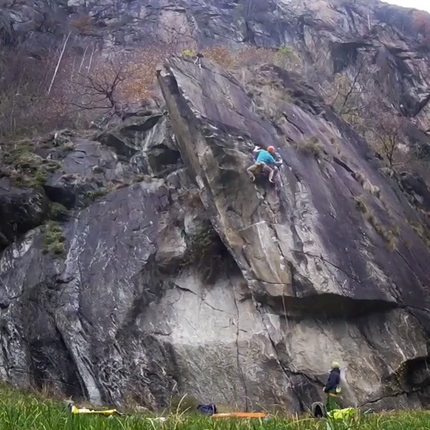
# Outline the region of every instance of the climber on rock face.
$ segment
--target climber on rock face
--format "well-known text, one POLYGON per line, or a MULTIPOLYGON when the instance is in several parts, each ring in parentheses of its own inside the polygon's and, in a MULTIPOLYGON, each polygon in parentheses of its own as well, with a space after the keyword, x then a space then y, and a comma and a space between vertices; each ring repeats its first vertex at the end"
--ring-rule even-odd
POLYGON ((253 152, 255 156, 254 164, 250 166, 247 170, 248 175, 253 182, 255 179, 255 174, 261 170, 268 175, 270 183, 274 183, 273 178, 277 170, 276 165, 281 163, 281 161, 277 161, 274 157, 275 157, 275 148, 272 146, 270 146, 266 149, 262 149, 258 147, 254 148, 253 152))
POLYGON ((337 362, 333 362, 331 366, 331 370, 329 375, 328 380, 323 390, 327 395, 327 402, 326 406, 327 412, 338 408, 337 401, 336 403, 337 394, 340 393, 340 366, 337 362))
POLYGON ((195 58, 194 64, 198 65, 201 70, 202 67, 202 58, 204 58, 203 53, 202 55, 199 51, 196 55, 196 60, 195 58))

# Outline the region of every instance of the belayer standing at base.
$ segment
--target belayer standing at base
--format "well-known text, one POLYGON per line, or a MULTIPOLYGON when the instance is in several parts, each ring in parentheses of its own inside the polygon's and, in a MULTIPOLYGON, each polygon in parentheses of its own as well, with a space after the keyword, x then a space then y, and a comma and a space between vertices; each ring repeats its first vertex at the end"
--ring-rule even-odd
POLYGON ((277 161, 275 158, 275 148, 272 146, 268 146, 267 150, 256 147, 253 152, 256 156, 254 164, 250 166, 247 170, 248 175, 249 175, 251 180, 255 182, 255 175, 261 170, 266 174, 267 174, 270 182, 273 183, 273 178, 277 170, 277 165, 282 164, 282 161, 277 161))
POLYGON ((328 380, 323 390, 327 394, 327 398, 326 409, 328 413, 334 409, 339 409, 339 405, 337 403, 337 397, 341 390, 339 384, 340 386, 340 366, 337 362, 333 362, 331 366, 331 370, 329 375, 328 380))

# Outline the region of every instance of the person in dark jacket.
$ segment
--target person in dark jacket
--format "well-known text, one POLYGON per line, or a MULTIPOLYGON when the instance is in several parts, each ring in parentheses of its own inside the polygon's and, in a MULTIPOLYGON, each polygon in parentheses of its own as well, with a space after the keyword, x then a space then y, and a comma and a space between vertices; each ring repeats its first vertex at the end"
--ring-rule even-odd
POLYGON ((333 362, 331 366, 331 370, 326 384, 323 390, 327 395, 327 402, 326 407, 328 412, 334 409, 338 409, 339 407, 337 403, 337 396, 340 391, 340 366, 337 362, 333 362))

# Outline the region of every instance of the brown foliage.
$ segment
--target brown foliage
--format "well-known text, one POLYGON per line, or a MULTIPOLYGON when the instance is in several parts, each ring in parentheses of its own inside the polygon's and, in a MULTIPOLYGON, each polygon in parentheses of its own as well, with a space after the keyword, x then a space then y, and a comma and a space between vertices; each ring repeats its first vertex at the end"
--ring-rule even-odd
POLYGON ((216 46, 203 51, 204 56, 211 59, 222 66, 228 69, 242 67, 256 66, 267 63, 274 63, 276 59, 276 51, 268 48, 260 48, 253 46, 248 46, 237 50, 233 50, 226 46, 216 46))
POLYGON ((414 11, 412 17, 413 28, 423 37, 422 44, 430 48, 430 14, 426 12, 422 11, 414 11))
POLYGON ((125 81, 121 88, 121 94, 122 98, 130 102, 134 102, 140 100, 150 97, 154 94, 156 81, 156 69, 158 65, 165 61, 166 58, 173 53, 172 48, 166 45, 161 45, 153 47, 142 49, 134 54, 125 67, 128 74, 129 72, 130 78, 125 81))
POLYGON ((424 35, 430 35, 430 14, 426 12, 422 11, 414 11, 413 14, 413 25, 415 30, 420 33, 424 35))
POLYGON ((240 49, 234 50, 226 46, 219 45, 203 51, 204 56, 210 59, 228 69, 232 69, 244 67, 259 66, 263 64, 275 64, 288 69, 290 64, 297 63, 298 57, 292 48, 285 46, 278 49, 251 46, 247 46, 240 49))
POLYGON ((120 52, 112 53, 108 59, 94 49, 90 49, 81 57, 69 56, 65 61, 56 83, 55 90, 57 103, 63 110, 67 110, 72 118, 76 120, 79 126, 85 126, 102 115, 106 119, 115 114, 120 115, 123 103, 132 103, 155 95, 156 67, 161 62, 170 54, 170 48, 164 45, 160 45, 149 48, 145 48, 126 54, 120 52))
POLYGON ((76 29, 81 35, 89 35, 94 29, 94 21, 92 17, 88 14, 83 14, 71 19, 69 23, 71 27, 76 29))
POLYGON ((246 66, 259 65, 269 63, 275 63, 276 59, 276 51, 271 49, 265 48, 261 48, 253 47, 249 46, 242 49, 238 52, 238 66, 246 66))
POLYGON ((110 58, 106 58, 94 47, 88 46, 83 54, 77 54, 69 43, 61 61, 50 93, 47 91, 60 55, 60 50, 51 50, 41 59, 37 60, 18 52, 3 51, 0 60, 0 70, 2 77, 0 84, 0 135, 17 137, 38 134, 63 127, 87 127, 91 122, 108 113, 118 113, 123 102, 135 102, 153 96, 156 82, 156 68, 171 52, 173 48, 162 45, 144 48, 129 54, 113 53, 110 58))
POLYGON ((231 68, 237 66, 237 57, 234 56, 232 50, 225 46, 216 46, 203 51, 203 55, 226 68, 231 68))

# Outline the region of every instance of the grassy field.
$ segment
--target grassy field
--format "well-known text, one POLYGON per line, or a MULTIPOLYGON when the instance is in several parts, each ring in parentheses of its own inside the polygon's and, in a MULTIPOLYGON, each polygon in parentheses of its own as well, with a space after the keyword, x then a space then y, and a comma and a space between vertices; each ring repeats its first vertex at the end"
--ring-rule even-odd
POLYGON ((407 412, 394 414, 374 415, 358 418, 354 421, 349 423, 331 423, 324 420, 305 419, 291 420, 273 417, 267 420, 246 420, 214 419, 200 415, 172 414, 167 416, 167 420, 163 423, 158 422, 145 415, 133 414, 112 418, 93 416, 72 416, 63 403, 44 399, 33 394, 23 394, 11 388, 0 388, 0 430, 7 430, 122 430, 152 430, 156 429, 171 430, 254 430, 320 430, 391 430, 430 429, 430 413, 424 412, 407 412))

